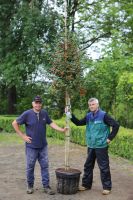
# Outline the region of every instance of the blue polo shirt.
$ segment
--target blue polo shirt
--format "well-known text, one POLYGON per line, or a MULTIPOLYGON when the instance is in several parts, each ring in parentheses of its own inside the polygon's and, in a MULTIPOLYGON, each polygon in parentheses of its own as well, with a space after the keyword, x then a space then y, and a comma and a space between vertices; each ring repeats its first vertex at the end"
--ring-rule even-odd
POLYGON ((42 148, 47 145, 46 134, 46 124, 51 124, 52 122, 52 121, 48 115, 48 114, 45 110, 41 110, 39 113, 39 117, 37 116, 37 112, 36 114, 33 110, 33 108, 22 113, 16 120, 19 125, 25 124, 26 131, 26 135, 31 137, 32 138, 31 143, 26 143, 27 148, 28 147, 35 148, 42 148))

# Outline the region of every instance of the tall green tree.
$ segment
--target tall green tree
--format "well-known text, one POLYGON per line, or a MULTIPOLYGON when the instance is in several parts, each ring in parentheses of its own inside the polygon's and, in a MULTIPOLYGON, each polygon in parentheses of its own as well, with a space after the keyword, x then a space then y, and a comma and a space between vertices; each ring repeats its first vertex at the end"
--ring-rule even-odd
MULTIPOLYGON (((5 0, 1 0, 0 5, 0 73, 0 80, 2 84, 1 89, 2 95, 0 97, 6 99, 6 95, 8 94, 8 112, 12 114, 15 110, 15 107, 19 92, 18 91, 23 87, 27 88, 28 84, 34 82, 35 78, 38 74, 39 67, 40 67, 48 71, 52 66, 49 61, 48 54, 49 51, 53 52, 55 44, 54 42, 57 37, 62 42, 62 35, 59 33, 64 32, 64 1, 58 0, 53 3, 52 1, 34 0, 11 0, 13 1, 5 0)), ((125 0, 117 1, 119 0, 80 0, 72 0, 67 2, 68 3, 67 12, 67 27, 70 32, 74 32, 78 37, 78 47, 83 53, 85 55, 84 60, 80 60, 82 67, 86 67, 86 69, 89 73, 86 79, 86 83, 89 87, 87 95, 93 95, 97 96, 101 95, 100 89, 103 89, 103 95, 99 97, 102 99, 110 98, 110 103, 103 101, 108 111, 116 98, 116 86, 118 91, 120 87, 117 87, 118 81, 122 79, 118 75, 123 72, 122 69, 124 64, 129 69, 129 65, 127 65, 128 59, 131 60, 133 50, 132 46, 133 34, 133 4, 132 0, 127 1, 125 0), (103 58, 100 58, 99 62, 93 63, 90 57, 87 57, 88 51, 95 43, 95 51, 98 51, 98 42, 103 40, 103 46, 105 54, 103 58), (101 83, 102 77, 102 73, 106 84, 109 84, 108 91, 105 88, 103 83, 101 83), (118 48, 121 48, 120 56, 118 59, 119 52, 118 48), (95 88, 96 84, 98 87, 96 92, 95 88), (111 44, 106 46, 109 42, 111 44)))
POLYGON ((15 106, 17 99, 17 90, 19 90, 19 86, 24 82, 26 83, 33 80, 33 76, 39 67, 37 66, 44 64, 45 60, 44 59, 45 47, 47 43, 52 43, 57 33, 57 28, 58 24, 56 21, 58 17, 57 13, 53 11, 51 7, 47 7, 47 2, 37 0, 27 1, 16 1, 18 0, 10 1, 6 1, 2 0, 0 8, 0 26, 1 24, 0 33, 0 51, 1 59, 0 63, 1 77, 2 81, 4 82, 7 89, 8 97, 8 113, 15 113, 15 106))
POLYGON ((92 66, 90 70, 85 78, 85 82, 88 96, 96 96, 100 100, 102 108, 104 108, 107 112, 111 112, 120 122, 123 125, 129 127, 133 127, 132 119, 133 115, 132 113, 133 93, 133 84, 132 79, 133 71, 133 59, 131 55, 124 52, 128 52, 128 46, 122 45, 120 47, 119 43, 113 43, 112 49, 110 44, 109 48, 110 50, 107 55, 107 53, 105 53, 105 57, 97 61, 93 62, 92 66))

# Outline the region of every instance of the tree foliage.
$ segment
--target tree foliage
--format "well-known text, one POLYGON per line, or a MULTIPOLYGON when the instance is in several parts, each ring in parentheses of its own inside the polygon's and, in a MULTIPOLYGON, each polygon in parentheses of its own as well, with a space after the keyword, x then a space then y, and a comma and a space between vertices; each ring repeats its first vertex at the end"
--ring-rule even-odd
POLYGON ((68 45, 67 54, 64 50, 64 1, 60 0, 55 1, 35 0, 1 0, 0 5, 0 95, 0 104, 2 108, 1 112, 10 113, 20 112, 23 108, 27 108, 24 104, 28 105, 32 95, 45 93, 48 98, 47 104, 52 105, 51 97, 60 109, 64 109, 62 105, 64 96, 64 87, 70 90, 73 107, 79 107, 80 100, 82 104, 82 109, 86 110, 88 97, 96 96, 100 101, 103 108, 114 115, 125 126, 133 127, 132 119, 133 115, 132 110, 133 93, 132 89, 133 53, 133 4, 132 0, 127 1, 125 0, 75 0, 67 1, 68 5, 67 10, 67 27, 68 33, 75 36, 76 40, 69 37, 67 47, 68 45), (102 53, 98 60, 93 60, 88 51, 95 47, 92 51, 99 52, 99 41, 102 48, 102 53), (53 82, 42 79, 42 74, 45 74, 46 78, 49 73, 54 75, 52 75, 53 82), (57 91, 51 85, 56 85, 57 91), (22 102, 19 106, 17 102, 22 102), (81 97, 78 96, 80 92, 81 97), (83 92, 85 95, 81 96, 83 92))
POLYGON ((16 103, 17 95, 17 91, 24 82, 26 83, 33 80, 35 76, 39 66, 44 63, 45 44, 51 44, 54 39, 57 32, 56 26, 58 26, 56 20, 59 16, 53 10, 42 3, 39 3, 42 1, 19 1, 2 1, 0 9, 1 16, 0 21, 1 26, 0 33, 0 41, 1 39, 0 47, 0 51, 1 59, 0 64, 1 78, 5 85, 8 89, 7 91, 9 95, 9 113, 14 112, 14 107, 16 103), (47 13, 47 15, 44 14, 47 13))
POLYGON ((123 48, 118 47, 118 43, 110 49, 112 50, 108 56, 105 52, 105 57, 96 62, 94 62, 88 74, 87 74, 85 82, 88 93, 88 96, 92 95, 98 97, 101 103, 101 107, 102 107, 107 111, 113 114, 120 121, 122 125, 130 127, 133 127, 132 119, 133 115, 132 110, 133 106, 133 60, 130 54, 125 56, 125 52, 126 52, 128 47, 124 46, 120 46, 123 48))

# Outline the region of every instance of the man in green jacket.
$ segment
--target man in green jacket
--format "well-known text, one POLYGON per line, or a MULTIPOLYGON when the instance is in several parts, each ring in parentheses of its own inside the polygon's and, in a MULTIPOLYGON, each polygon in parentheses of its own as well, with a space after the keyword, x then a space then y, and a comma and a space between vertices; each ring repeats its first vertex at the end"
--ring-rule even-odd
POLYGON ((108 149, 108 145, 111 141, 116 135, 119 129, 119 124, 111 117, 105 112, 100 109, 98 99, 94 98, 90 98, 88 102, 89 107, 90 111, 83 119, 79 120, 72 114, 72 116, 71 120, 75 125, 79 126, 86 125, 86 140, 88 148, 88 153, 86 161, 84 165, 84 174, 82 180, 82 186, 78 189, 81 191, 88 190, 86 189, 91 189, 93 180, 93 171, 96 158, 100 170, 101 180, 103 188, 102 194, 106 195, 110 194, 112 187, 111 175, 110 170, 109 162, 108 149), (112 127, 111 133, 110 131, 110 127, 112 127))

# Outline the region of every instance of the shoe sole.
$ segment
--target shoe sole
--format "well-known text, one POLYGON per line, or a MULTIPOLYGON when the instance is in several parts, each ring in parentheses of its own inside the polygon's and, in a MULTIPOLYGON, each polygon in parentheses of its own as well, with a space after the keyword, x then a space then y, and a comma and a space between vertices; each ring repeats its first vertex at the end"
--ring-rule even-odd
POLYGON ((55 193, 50 192, 52 193, 48 192, 43 192, 46 194, 51 195, 55 195, 55 193))
POLYGON ((90 190, 90 188, 82 188, 84 189, 80 188, 79 187, 78 191, 83 191, 90 190))

